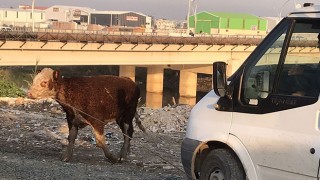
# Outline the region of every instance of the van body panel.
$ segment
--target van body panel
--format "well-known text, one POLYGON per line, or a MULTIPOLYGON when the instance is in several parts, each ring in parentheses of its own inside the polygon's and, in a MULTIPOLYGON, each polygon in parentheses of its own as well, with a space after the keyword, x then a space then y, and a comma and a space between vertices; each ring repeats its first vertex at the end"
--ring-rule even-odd
POLYGON ((214 106, 217 102, 219 98, 214 92, 215 91, 210 91, 207 95, 198 102, 191 111, 188 123, 187 128, 186 138, 188 138, 204 142, 213 140, 223 142, 227 142, 229 131, 231 125, 232 113, 230 112, 217 112, 214 106))
POLYGON ((256 173, 256 168, 250 156, 250 155, 245 146, 241 141, 241 140, 236 137, 235 135, 231 134, 230 135, 228 141, 228 146, 232 148, 232 150, 236 153, 240 160, 246 172, 248 179, 253 180, 258 180, 257 171, 256 173))
POLYGON ((317 175, 320 153, 320 133, 316 124, 318 123, 317 112, 320 107, 319 101, 316 103, 311 105, 293 109, 260 115, 256 115, 247 113, 233 113, 233 124, 231 128, 230 133, 234 134, 246 147, 254 163, 259 168, 257 168, 259 179, 289 179, 300 179, 304 177, 303 179, 314 179, 317 175), (312 148, 316 149, 314 154, 309 153, 312 148), (293 176, 299 174, 299 176, 293 176))

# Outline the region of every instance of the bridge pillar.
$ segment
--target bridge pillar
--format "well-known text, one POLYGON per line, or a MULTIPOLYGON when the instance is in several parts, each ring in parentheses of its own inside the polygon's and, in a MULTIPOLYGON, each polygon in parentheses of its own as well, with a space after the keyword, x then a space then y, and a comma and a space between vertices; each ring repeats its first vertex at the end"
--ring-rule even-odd
POLYGON ((122 65, 121 67, 120 65, 119 72, 119 76, 121 76, 128 77, 134 81, 135 81, 135 66, 128 66, 122 65))
POLYGON ((160 108, 162 107, 163 89, 163 76, 164 78, 163 72, 163 68, 160 66, 149 66, 147 70, 147 74, 146 93, 146 107, 156 108, 160 108))
POLYGON ((179 91, 180 96, 179 101, 180 104, 185 104, 194 105, 196 104, 196 100, 197 82, 197 73, 192 72, 185 70, 181 70, 180 72, 179 91))

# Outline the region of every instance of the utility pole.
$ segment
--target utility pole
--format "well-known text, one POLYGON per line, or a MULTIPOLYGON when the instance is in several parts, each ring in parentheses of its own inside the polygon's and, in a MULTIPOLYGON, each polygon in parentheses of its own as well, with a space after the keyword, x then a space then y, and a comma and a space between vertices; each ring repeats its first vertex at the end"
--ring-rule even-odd
POLYGON ((32 32, 34 32, 35 28, 35 24, 34 11, 35 0, 32 0, 32 13, 31 11, 32 17, 32 32))
POLYGON ((190 29, 190 16, 194 16, 194 24, 196 29, 196 13, 197 5, 199 0, 189 0, 188 10, 187 21, 187 33, 189 33, 190 29))

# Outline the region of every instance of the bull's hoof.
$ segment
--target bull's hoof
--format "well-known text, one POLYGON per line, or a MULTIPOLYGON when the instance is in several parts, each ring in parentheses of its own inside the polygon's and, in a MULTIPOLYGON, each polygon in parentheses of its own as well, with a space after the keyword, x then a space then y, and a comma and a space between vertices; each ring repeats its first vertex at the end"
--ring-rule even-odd
POLYGON ((120 162, 129 162, 129 158, 127 156, 123 157, 124 156, 120 156, 118 160, 120 162))
POLYGON ((71 152, 67 150, 64 152, 63 153, 61 157, 61 161, 65 162, 69 162, 71 160, 72 154, 72 150, 71 152))
POLYGON ((61 161, 65 162, 69 162, 71 158, 71 157, 62 156, 61 159, 61 161))
POLYGON ((119 162, 127 161, 127 154, 129 153, 129 149, 126 153, 125 150, 122 148, 118 155, 119 157, 119 162))
POLYGON ((117 158, 113 156, 109 157, 108 156, 109 161, 113 164, 120 162, 121 161, 117 158))
POLYGON ((124 159, 120 157, 119 156, 118 162, 121 163, 122 163, 124 159))

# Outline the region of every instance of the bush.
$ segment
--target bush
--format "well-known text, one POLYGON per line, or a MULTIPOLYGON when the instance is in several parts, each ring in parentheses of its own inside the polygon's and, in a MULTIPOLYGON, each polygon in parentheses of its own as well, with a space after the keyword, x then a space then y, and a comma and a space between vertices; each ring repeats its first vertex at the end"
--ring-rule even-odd
POLYGON ((0 97, 24 97, 25 95, 25 94, 15 83, 8 81, 4 80, 0 80, 0 97))

